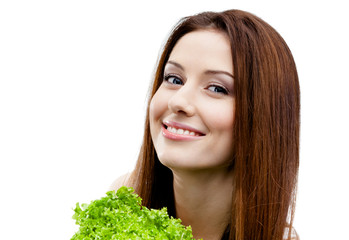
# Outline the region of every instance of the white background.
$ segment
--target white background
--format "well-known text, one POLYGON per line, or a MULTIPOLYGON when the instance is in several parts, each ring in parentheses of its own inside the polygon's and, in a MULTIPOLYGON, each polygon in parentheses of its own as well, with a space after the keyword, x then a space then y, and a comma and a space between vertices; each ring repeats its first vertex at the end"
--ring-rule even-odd
POLYGON ((349 102, 348 71, 349 65, 348 8, 344 1, 215 1, 120 1, 79 1, 71 0, 49 1, 0 1, 0 194, 0 239, 69 239, 78 228, 71 218, 75 202, 89 202, 102 196, 116 177, 133 169, 142 139, 147 92, 160 49, 172 26, 182 17, 207 10, 218 11, 235 8, 252 12, 272 25, 284 38, 293 52, 299 71, 302 99, 301 156, 298 199, 295 226, 302 239, 349 239, 348 227, 349 139, 348 116, 349 102))

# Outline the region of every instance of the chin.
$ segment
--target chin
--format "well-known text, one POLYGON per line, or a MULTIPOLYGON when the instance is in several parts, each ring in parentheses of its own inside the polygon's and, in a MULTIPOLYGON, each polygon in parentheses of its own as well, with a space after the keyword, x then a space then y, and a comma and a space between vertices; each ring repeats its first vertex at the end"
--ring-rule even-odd
POLYGON ((179 170, 183 171, 184 170, 188 171, 213 170, 219 168, 221 168, 227 164, 225 164, 219 165, 205 162, 199 159, 178 158, 172 158, 174 157, 169 158, 163 157, 159 157, 159 162, 160 160, 161 164, 167 167, 173 171, 179 170))

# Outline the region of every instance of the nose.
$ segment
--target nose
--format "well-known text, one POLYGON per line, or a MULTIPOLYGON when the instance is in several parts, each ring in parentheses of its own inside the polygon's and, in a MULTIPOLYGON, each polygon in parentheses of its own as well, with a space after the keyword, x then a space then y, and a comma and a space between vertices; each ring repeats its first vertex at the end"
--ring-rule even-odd
POLYGON ((188 85, 190 84, 185 84, 178 90, 172 95, 168 102, 168 107, 173 113, 180 114, 184 114, 188 117, 194 116, 195 112, 195 108, 194 103, 195 93, 192 87, 188 85))

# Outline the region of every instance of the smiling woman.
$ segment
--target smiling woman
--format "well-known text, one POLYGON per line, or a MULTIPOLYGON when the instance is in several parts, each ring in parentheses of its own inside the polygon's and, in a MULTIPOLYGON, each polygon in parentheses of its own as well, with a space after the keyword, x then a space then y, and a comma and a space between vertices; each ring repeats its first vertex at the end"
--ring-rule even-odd
POLYGON ((292 229, 299 160, 299 88, 297 72, 292 55, 285 42, 275 30, 261 19, 249 13, 237 10, 231 10, 220 13, 206 12, 182 19, 172 32, 164 48, 157 67, 148 106, 143 143, 135 170, 130 174, 116 181, 114 189, 124 185, 133 187, 142 198, 145 206, 153 208, 167 207, 170 215, 181 218, 184 225, 192 225, 194 238, 213 239, 257 239, 272 240, 291 239, 295 237, 292 229))
POLYGON ((175 46, 165 67, 163 82, 153 97, 149 108, 151 136, 160 162, 171 169, 176 178, 176 170, 199 169, 208 169, 222 165, 228 165, 232 157, 234 107, 233 80, 231 76, 233 71, 231 51, 228 37, 222 32, 204 30, 206 31, 194 31, 183 36, 175 46))

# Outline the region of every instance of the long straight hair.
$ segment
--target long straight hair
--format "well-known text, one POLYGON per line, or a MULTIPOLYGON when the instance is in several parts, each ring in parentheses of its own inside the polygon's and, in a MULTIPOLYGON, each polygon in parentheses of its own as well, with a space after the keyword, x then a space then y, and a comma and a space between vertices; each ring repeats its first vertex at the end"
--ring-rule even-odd
POLYGON ((153 208, 167 207, 170 215, 175 216, 175 211, 173 187, 173 178, 171 170, 161 164, 156 154, 150 133, 149 116, 149 105, 152 98, 163 81, 164 67, 177 41, 187 33, 198 30, 213 29, 224 32, 230 40, 234 75, 234 90, 236 106, 235 110, 233 158, 231 164, 234 170, 234 189, 232 202, 231 219, 224 238, 229 239, 282 240, 285 233, 290 240, 294 212, 299 160, 300 93, 297 71, 291 52, 282 37, 268 24, 254 15, 240 10, 229 10, 222 12, 205 12, 182 19, 172 31, 162 51, 156 70, 149 99, 143 142, 136 167, 133 173, 133 185, 136 191, 142 198, 145 206, 153 208))

